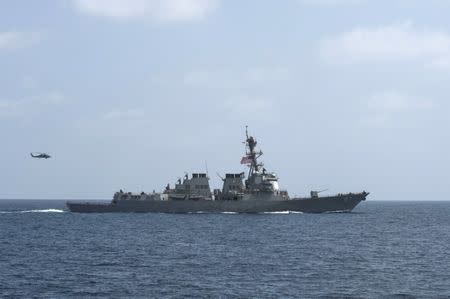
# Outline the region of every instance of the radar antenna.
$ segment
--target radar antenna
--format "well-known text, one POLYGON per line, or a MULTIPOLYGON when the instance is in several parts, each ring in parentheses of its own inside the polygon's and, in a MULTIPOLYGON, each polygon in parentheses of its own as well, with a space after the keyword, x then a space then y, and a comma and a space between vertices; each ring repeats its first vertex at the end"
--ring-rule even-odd
POLYGON ((263 154, 262 151, 256 151, 256 147, 257 143, 256 139, 248 134, 248 126, 246 126, 246 139, 245 143, 248 150, 246 150, 246 155, 243 159, 241 163, 246 164, 250 164, 249 167, 250 167, 249 172, 249 178, 254 172, 258 172, 259 170, 263 165, 262 163, 258 163, 257 158, 258 158, 263 154), (246 162, 248 161, 249 163, 246 162))

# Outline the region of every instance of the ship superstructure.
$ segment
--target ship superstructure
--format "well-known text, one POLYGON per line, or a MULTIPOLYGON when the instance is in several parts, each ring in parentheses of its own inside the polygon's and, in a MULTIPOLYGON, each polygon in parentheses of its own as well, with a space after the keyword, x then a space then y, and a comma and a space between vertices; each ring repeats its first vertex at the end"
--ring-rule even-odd
POLYGON ((168 195, 168 200, 205 200, 212 199, 212 194, 210 188, 209 182, 209 178, 206 173, 193 173, 190 179, 187 173, 185 175, 182 182, 179 178, 177 182, 174 189, 170 189, 170 185, 168 184, 164 193, 168 195))
POLYGON ((249 170, 247 179, 245 181, 245 189, 247 193, 252 194, 262 194, 274 196, 281 196, 283 200, 288 198, 286 191, 282 192, 280 190, 277 175, 273 172, 268 172, 264 167, 263 163, 258 162, 258 158, 263 155, 262 151, 257 151, 256 148, 257 142, 255 138, 248 135, 248 131, 246 127, 246 144, 247 150, 246 155, 241 160, 241 164, 249 164, 249 170))

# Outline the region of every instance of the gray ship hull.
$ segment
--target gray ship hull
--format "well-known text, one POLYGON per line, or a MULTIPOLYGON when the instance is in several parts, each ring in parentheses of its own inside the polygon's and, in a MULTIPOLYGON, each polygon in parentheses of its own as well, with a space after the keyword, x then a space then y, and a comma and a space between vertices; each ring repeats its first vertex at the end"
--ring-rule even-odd
POLYGON ((286 200, 263 200, 259 199, 237 200, 126 200, 112 203, 67 202, 67 206, 71 212, 88 213, 127 212, 145 213, 149 212, 158 213, 200 213, 198 212, 211 213, 231 212, 240 213, 253 213, 274 212, 291 211, 309 213, 335 212, 342 211, 349 212, 358 204, 365 199, 368 193, 360 193, 356 194, 347 194, 335 196, 312 198, 297 198, 286 200))

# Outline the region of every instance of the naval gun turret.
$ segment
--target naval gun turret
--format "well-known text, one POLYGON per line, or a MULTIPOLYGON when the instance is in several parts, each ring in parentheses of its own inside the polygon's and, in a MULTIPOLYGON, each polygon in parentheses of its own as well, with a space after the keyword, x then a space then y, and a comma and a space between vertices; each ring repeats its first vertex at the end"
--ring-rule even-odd
POLYGON ((327 189, 323 189, 325 190, 316 191, 312 190, 314 191, 310 191, 310 194, 311 198, 318 198, 320 193, 321 193, 329 190, 327 189))

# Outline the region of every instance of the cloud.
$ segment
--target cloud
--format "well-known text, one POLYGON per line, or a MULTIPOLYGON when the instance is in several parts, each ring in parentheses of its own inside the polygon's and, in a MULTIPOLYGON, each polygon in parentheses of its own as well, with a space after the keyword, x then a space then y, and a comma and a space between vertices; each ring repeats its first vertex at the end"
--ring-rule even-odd
POLYGON ((144 117, 144 111, 140 109, 129 109, 127 110, 115 110, 107 112, 103 117, 104 120, 118 121, 119 120, 126 120, 139 119, 143 117, 144 117))
POLYGON ((241 70, 196 70, 187 72, 183 78, 183 84, 189 87, 198 88, 227 89, 244 87, 254 85, 260 85, 268 83, 281 82, 289 81, 292 77, 291 73, 287 68, 281 67, 254 67, 241 70))
POLYGON ((341 5, 349 5, 360 4, 365 2, 368 0, 301 0, 301 3, 308 5, 328 5, 332 6, 341 5))
POLYGON ((248 82, 261 83, 272 82, 283 81, 287 81, 291 79, 291 74, 289 70, 285 68, 279 67, 266 68, 260 67, 252 68, 246 70, 243 74, 243 79, 248 82))
POLYGON ((59 105, 63 103, 67 102, 67 98, 61 93, 57 91, 53 91, 42 95, 27 97, 21 99, 15 100, 0 100, 0 118, 14 118, 24 116, 33 111, 40 108, 48 106, 59 105))
POLYGON ((373 127, 383 127, 390 126, 396 122, 401 122, 416 116, 430 110, 435 107, 434 101, 424 98, 408 95, 393 91, 388 91, 370 96, 367 100, 364 100, 366 113, 364 119, 361 121, 366 125, 373 127))
POLYGON ((222 105, 225 112, 225 115, 229 115, 232 119, 240 120, 244 119, 248 120, 271 121, 275 121, 278 117, 278 111, 277 106, 274 101, 268 98, 251 96, 247 95, 236 95, 229 98, 223 101, 222 105))
POLYGON ((84 135, 88 136, 103 137, 107 136, 112 137, 126 137, 139 138, 148 134, 154 129, 154 124, 157 124, 160 116, 150 113, 144 108, 136 109, 138 108, 118 108, 102 112, 100 114, 83 116, 82 118, 77 120, 74 125, 76 129, 84 135))
POLYGON ((108 17, 113 19, 124 20, 137 18, 144 19, 150 19, 159 22, 191 21, 204 18, 216 8, 219 0, 74 0, 74 5, 76 9, 83 13, 96 16, 108 17))
POLYGON ((22 32, 9 31, 5 32, 0 32, 0 50, 5 49, 12 49, 25 48, 30 46, 38 42, 42 39, 42 34, 38 32, 22 32))
POLYGON ((333 37, 329 37, 321 40, 320 45, 320 53, 322 58, 327 62, 339 64, 369 63, 374 62, 383 62, 416 61, 428 66, 443 68, 450 67, 450 34, 438 31, 418 30, 409 22, 372 28, 356 28, 348 32, 343 33, 333 37))

